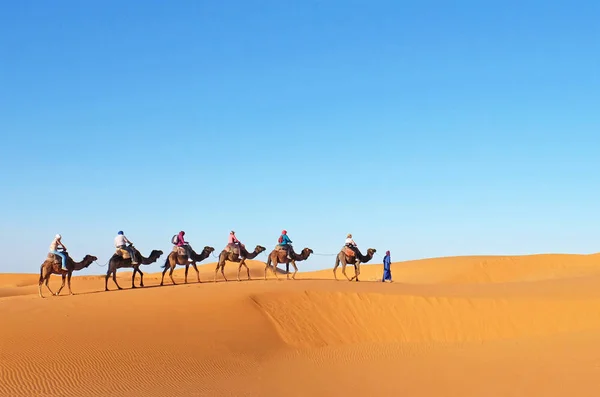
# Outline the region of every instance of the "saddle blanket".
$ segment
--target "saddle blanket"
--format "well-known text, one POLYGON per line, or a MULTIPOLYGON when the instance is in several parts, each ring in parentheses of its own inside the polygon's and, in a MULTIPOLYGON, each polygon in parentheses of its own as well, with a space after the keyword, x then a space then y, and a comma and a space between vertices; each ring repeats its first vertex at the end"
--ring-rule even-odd
POLYGON ((228 244, 225 248, 224 250, 229 253, 234 253, 235 255, 239 255, 240 251, 240 249, 238 245, 230 244, 228 244))
MULTIPOLYGON (((62 265, 62 258, 58 255, 52 253, 48 253, 47 258, 49 260, 53 261, 54 264, 62 265)), ((66 255, 66 252, 65 253, 66 255)))
POLYGON ((187 254, 186 249, 183 247, 174 246, 172 252, 177 252, 175 253, 179 256, 186 256, 187 254))
POLYGON ((116 254, 124 259, 130 259, 130 255, 128 251, 124 249, 118 248, 116 250, 116 254))

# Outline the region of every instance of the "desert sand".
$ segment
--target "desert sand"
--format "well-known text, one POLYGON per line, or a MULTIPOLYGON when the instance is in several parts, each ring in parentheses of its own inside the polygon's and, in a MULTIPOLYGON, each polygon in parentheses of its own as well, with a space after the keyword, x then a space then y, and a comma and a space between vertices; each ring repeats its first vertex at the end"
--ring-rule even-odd
MULTIPOLYGON (((119 271, 120 292, 109 281, 110 292, 104 292, 104 276, 73 276, 73 297, 64 289, 61 296, 37 297, 37 274, 0 274, 0 396, 414 396, 597 396, 600 385, 600 255, 533 255, 529 256, 452 257, 393 263, 394 284, 381 283, 382 265, 362 265, 361 282, 334 281, 331 270, 299 273, 295 281, 262 280, 264 262, 249 261, 253 281, 235 282, 236 265, 228 263, 225 270, 230 282, 211 283, 215 264, 200 265, 202 283, 196 283, 193 269, 188 284, 158 286, 161 274, 145 273, 145 288, 129 289, 131 271, 119 271)), ((183 269, 178 267, 175 282, 183 283, 183 269)), ((60 285, 60 277, 51 276, 53 290, 60 285)))

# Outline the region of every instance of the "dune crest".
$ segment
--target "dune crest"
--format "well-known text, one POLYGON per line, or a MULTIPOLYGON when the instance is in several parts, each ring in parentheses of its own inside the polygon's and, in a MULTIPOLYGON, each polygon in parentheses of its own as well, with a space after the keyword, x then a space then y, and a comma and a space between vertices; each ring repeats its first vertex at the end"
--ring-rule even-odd
POLYGON ((301 347, 319 347, 333 345, 346 345, 377 342, 434 342, 451 343, 480 342, 525 337, 542 337, 568 332, 575 332, 600 329, 600 317, 588 315, 600 308, 600 299, 573 300, 522 299, 516 300, 504 299, 407 296, 394 294, 306 291, 299 293, 284 293, 256 295, 251 297, 274 324, 281 338, 290 345, 301 347))

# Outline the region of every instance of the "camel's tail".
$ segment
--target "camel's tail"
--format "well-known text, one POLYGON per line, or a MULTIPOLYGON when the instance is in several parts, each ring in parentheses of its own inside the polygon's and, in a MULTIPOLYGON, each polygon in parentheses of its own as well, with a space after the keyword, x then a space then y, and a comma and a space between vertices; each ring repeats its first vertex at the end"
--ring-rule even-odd
POLYGON ((43 280, 43 266, 44 265, 40 266, 40 272, 39 283, 41 284, 43 280))
POLYGON ((168 267, 169 267, 169 258, 168 255, 165 261, 164 265, 163 265, 160 267, 164 269, 168 267))
POLYGON ((266 265, 269 266, 271 265, 271 257, 272 256, 268 255, 266 265))
POLYGON ((335 266, 336 267, 338 267, 340 263, 340 260, 339 255, 336 255, 335 266))

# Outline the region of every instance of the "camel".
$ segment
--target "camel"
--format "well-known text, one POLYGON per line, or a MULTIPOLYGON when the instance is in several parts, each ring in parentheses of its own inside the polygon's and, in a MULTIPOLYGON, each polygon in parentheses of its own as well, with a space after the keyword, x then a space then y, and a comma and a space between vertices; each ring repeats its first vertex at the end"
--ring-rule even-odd
POLYGON ((220 267, 220 269, 225 281, 228 281, 226 277, 224 272, 224 268, 226 261, 235 262, 239 262, 237 277, 237 281, 241 281, 239 277, 242 266, 246 266, 248 280, 250 280, 250 274, 249 269, 245 262, 246 259, 253 259, 261 253, 267 250, 266 248, 259 245, 258 244, 255 248, 254 252, 250 253, 246 250, 244 246, 241 247, 242 253, 241 251, 242 256, 241 260, 236 253, 229 246, 222 250, 219 256, 219 260, 216 267, 215 271, 214 282, 216 282, 217 274, 220 267))
POLYGON ((214 250, 214 248, 209 246, 205 246, 201 254, 197 254, 192 248, 192 253, 191 258, 193 262, 189 264, 187 255, 178 255, 177 248, 174 249, 168 256, 162 268, 164 268, 160 285, 163 285, 165 273, 170 269, 169 276, 173 284, 176 285, 172 276, 174 270, 177 265, 185 265, 185 279, 184 283, 188 284, 187 277, 190 264, 196 272, 197 276, 197 282, 200 283, 199 272, 196 265, 196 262, 200 262, 209 257, 214 250))
POLYGON ((139 269, 140 265, 147 265, 155 262, 164 252, 160 250, 153 250, 148 258, 143 257, 139 251, 134 247, 132 246, 135 251, 135 256, 139 263, 132 265, 131 260, 128 256, 124 258, 116 253, 109 259, 108 268, 105 278, 105 291, 109 291, 108 286, 108 280, 112 273, 113 281, 119 290, 123 289, 118 285, 116 278, 116 270, 122 268, 133 268, 132 279, 132 288, 137 288, 134 284, 136 273, 140 273, 140 287, 144 287, 143 280, 144 273, 139 269))
POLYGON ((61 258, 57 255, 49 255, 40 267, 39 290, 39 296, 43 299, 42 288, 43 282, 52 295, 58 296, 64 287, 66 278, 68 281, 68 287, 70 295, 74 295, 71 289, 71 278, 73 271, 78 271, 88 267, 90 264, 98 259, 97 257, 90 255, 86 255, 81 262, 76 262, 70 257, 66 251, 63 252, 67 257, 66 264, 67 270, 62 269, 62 263, 61 258), (58 274, 62 276, 62 283, 55 295, 48 285, 51 274, 58 274))
POLYGON ((372 259, 376 249, 370 247, 367 251, 367 255, 362 255, 359 250, 359 254, 356 258, 353 251, 346 247, 344 247, 337 256, 335 264, 333 271, 335 280, 337 281, 336 270, 341 261, 342 267, 342 272, 345 277, 350 281, 356 279, 357 283, 359 281, 358 277, 360 274, 360 263, 366 263, 372 259), (354 265, 355 267, 355 274, 352 278, 348 278, 346 274, 345 269, 347 264, 354 265))
POLYGON ((267 280, 267 270, 273 262, 273 266, 271 269, 278 280, 279 278, 276 271, 277 265, 278 263, 286 264, 286 272, 287 278, 289 281, 289 264, 291 263, 294 268, 294 272, 292 278, 294 281, 298 269, 295 262, 300 261, 306 260, 313 252, 313 250, 309 248, 304 248, 299 255, 292 251, 291 255, 292 259, 288 259, 285 249, 276 249, 271 252, 268 257, 265 268, 265 280, 267 280))

